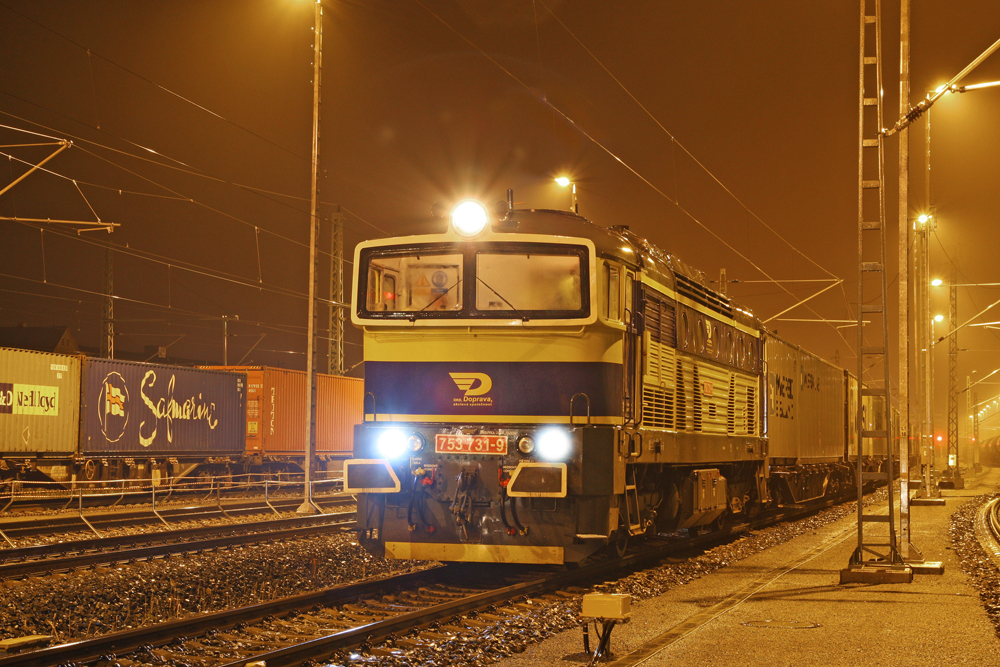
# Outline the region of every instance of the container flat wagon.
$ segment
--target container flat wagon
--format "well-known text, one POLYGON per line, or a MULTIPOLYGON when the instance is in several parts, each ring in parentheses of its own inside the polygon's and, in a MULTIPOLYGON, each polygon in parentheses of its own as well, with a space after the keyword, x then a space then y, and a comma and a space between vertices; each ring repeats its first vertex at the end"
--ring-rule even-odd
POLYGON ((246 438, 246 378, 244 374, 115 360, 87 358, 83 363, 80 398, 79 457, 95 475, 84 479, 133 477, 152 478, 185 476, 206 463, 223 469, 242 460, 246 438))

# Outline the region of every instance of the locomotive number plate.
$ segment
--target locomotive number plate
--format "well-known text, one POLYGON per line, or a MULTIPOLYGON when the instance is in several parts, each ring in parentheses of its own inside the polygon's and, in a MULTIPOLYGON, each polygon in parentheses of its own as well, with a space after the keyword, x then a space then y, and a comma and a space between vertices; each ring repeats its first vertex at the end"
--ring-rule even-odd
POLYGON ((435 434, 435 452, 440 453, 484 454, 507 455, 507 436, 501 435, 459 435, 435 434))

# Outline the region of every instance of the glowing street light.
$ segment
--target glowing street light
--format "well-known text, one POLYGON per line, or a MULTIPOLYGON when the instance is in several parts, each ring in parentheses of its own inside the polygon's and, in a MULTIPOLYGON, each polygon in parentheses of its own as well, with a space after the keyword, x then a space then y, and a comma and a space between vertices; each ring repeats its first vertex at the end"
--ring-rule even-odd
POLYGON ((942 285, 943 281, 938 278, 936 278, 931 281, 931 285, 937 287, 942 285))
POLYGON ((578 213, 578 209, 576 189, 576 184, 567 177, 563 176, 554 179, 556 183, 562 187, 572 186, 571 192, 572 196, 572 204, 570 210, 575 213, 578 213))
POLYGON ((934 316, 934 321, 937 322, 941 322, 944 320, 944 316, 940 314, 934 316))

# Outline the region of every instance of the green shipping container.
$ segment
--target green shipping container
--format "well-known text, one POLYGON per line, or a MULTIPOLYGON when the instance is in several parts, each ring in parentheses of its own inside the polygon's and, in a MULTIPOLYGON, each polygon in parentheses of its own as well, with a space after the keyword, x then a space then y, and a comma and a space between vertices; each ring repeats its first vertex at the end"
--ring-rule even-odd
POLYGON ((6 348, 0 348, 0 455, 6 457, 31 455, 40 457, 71 456, 76 452, 79 433, 80 357, 6 348))

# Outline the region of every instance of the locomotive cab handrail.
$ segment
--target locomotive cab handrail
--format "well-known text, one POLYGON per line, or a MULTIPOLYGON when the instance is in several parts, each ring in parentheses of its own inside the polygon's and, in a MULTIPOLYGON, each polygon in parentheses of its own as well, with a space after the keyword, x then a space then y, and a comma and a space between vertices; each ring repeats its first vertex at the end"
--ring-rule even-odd
POLYGON ((371 392, 366 392, 364 396, 363 403, 362 412, 363 420, 367 422, 367 413, 364 408, 367 403, 367 400, 370 395, 372 403, 372 408, 373 422, 377 422, 377 404, 375 395, 371 392))
POLYGON ((587 410, 587 420, 586 425, 591 426, 591 405, 589 397, 586 393, 578 392, 571 397, 570 404, 570 413, 569 417, 570 425, 573 425, 575 417, 574 412, 574 406, 577 398, 581 397, 585 398, 587 410))

